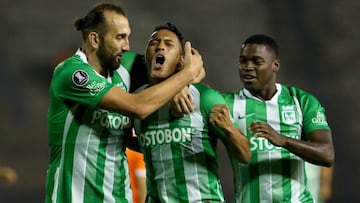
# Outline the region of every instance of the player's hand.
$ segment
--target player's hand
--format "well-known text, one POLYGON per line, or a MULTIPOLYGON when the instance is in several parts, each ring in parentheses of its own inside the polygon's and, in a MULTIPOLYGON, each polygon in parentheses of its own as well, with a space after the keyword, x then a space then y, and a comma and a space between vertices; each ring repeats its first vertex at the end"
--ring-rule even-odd
POLYGON ((222 104, 217 104, 212 107, 210 115, 210 122, 215 126, 221 129, 225 130, 230 128, 233 124, 230 117, 229 110, 227 106, 222 104))
POLYGON ((176 114, 174 115, 179 115, 188 114, 194 111, 193 103, 190 91, 188 87, 186 85, 186 87, 182 89, 182 91, 175 95, 170 101, 171 110, 176 114))
POLYGON ((272 128, 269 124, 261 122, 254 122, 252 123, 251 123, 248 129, 249 129, 250 133, 255 134, 257 138, 258 137, 262 137, 267 139, 274 145, 280 147, 284 146, 286 141, 286 137, 281 135, 272 128))
POLYGON ((185 44, 185 56, 184 69, 187 69, 193 73, 193 79, 194 81, 201 76, 198 75, 202 74, 202 71, 204 71, 202 56, 200 54, 196 49, 191 47, 191 44, 188 40, 185 44))

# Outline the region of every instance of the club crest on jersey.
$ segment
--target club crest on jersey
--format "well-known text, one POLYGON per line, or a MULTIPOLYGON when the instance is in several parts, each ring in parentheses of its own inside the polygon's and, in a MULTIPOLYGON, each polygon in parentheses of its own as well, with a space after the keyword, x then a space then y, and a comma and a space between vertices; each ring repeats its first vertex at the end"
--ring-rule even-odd
POLYGON ((289 124, 294 124, 296 121, 295 106, 291 105, 286 105, 288 106, 282 106, 282 119, 284 123, 289 124))
POLYGON ((72 76, 72 80, 75 85, 80 87, 85 85, 88 82, 89 78, 88 74, 84 71, 82 70, 78 70, 74 72, 72 76))

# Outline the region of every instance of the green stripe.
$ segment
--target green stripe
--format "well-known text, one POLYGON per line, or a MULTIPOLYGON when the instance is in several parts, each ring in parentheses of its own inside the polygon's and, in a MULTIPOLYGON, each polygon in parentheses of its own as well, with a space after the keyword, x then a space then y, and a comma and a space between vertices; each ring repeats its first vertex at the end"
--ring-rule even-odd
MULTIPOLYGON (((282 183, 282 187, 283 199, 286 200, 290 200, 292 195, 291 186, 291 179, 286 177, 291 177, 291 166, 290 155, 288 151, 287 150, 283 150, 281 151, 282 167, 282 179, 283 177, 282 183)), ((278 107, 280 123, 283 125, 280 125, 280 133, 283 134, 285 134, 282 132, 290 132, 290 130, 291 130, 289 126, 284 125, 284 122, 282 118, 282 107, 283 107, 279 101, 278 102, 279 106, 278 107)), ((298 116, 296 116, 296 119, 298 119, 298 116)))
MULTIPOLYGON (((172 162, 173 160, 174 169, 176 166, 177 170, 174 171, 174 172, 176 179, 176 181, 175 179, 177 185, 176 190, 178 191, 168 191, 174 194, 178 194, 177 199, 180 200, 187 202, 188 200, 188 196, 187 192, 185 175, 184 162, 182 155, 181 145, 178 143, 171 143, 171 150, 173 157, 172 162)), ((178 121, 174 120, 173 122, 169 123, 169 128, 172 129, 176 128, 178 125, 178 121)), ((172 115, 168 115, 170 114, 171 110, 166 113, 170 113, 166 116, 170 117, 172 115)), ((170 203, 173 200, 169 199, 170 203)))
POLYGON ((216 160, 215 162, 217 156, 216 151, 211 149, 216 149, 217 145, 217 138, 213 135, 209 134, 210 140, 211 138, 210 142, 203 142, 207 140, 206 139, 202 139, 203 143, 203 149, 208 151, 203 155, 208 154, 208 156, 205 156, 205 160, 207 171, 209 172, 208 175, 209 186, 210 190, 212 190, 210 194, 212 195, 214 199, 218 199, 219 198, 217 194, 213 192, 217 191, 221 192, 221 196, 223 196, 222 191, 219 187, 218 177, 213 174, 213 172, 217 172, 218 170, 218 166, 216 160), (215 153, 211 153, 212 150, 215 153), (213 188, 218 188, 216 189, 213 188))
MULTIPOLYGON (((252 164, 250 164, 250 180, 252 183, 250 187, 250 201, 253 202, 258 202, 260 201, 260 197, 259 193, 260 189, 260 183, 259 176, 261 172, 261 171, 268 170, 265 168, 261 168, 264 167, 259 160, 259 156, 257 153, 253 153, 252 164)), ((258 100, 251 100, 247 99, 246 102, 246 115, 248 115, 255 112, 255 116, 251 117, 249 117, 246 121, 246 126, 248 126, 253 122, 261 121, 262 122, 267 122, 266 111, 266 103, 257 101, 258 100)), ((248 130, 247 134, 252 136, 253 138, 254 134, 253 136, 248 130)))
MULTIPOLYGON (((72 171, 73 169, 74 156, 67 156, 70 154, 74 155, 74 152, 76 144, 76 140, 78 135, 79 127, 79 122, 75 122, 76 118, 74 118, 71 122, 71 124, 68 130, 64 147, 63 157, 64 159, 62 167, 63 167, 63 170, 68 170, 72 171)), ((68 172, 59 174, 59 186, 63 186, 58 188, 59 189, 58 194, 58 201, 56 202, 71 202, 72 196, 71 183, 72 185, 72 173, 66 173, 68 172)), ((77 115, 83 115, 85 111, 85 108, 81 108, 81 107, 76 110, 75 108, 75 112, 77 112, 77 115)), ((81 120, 80 123, 82 122, 81 120)))
MULTIPOLYGON (((146 179, 147 193, 153 198, 159 196, 159 186, 155 180, 154 182, 155 172, 154 165, 150 163, 152 163, 153 156, 159 156, 157 155, 152 153, 152 148, 150 147, 149 147, 142 148, 144 157, 144 159, 146 166, 146 179)), ((146 126, 151 126, 148 121, 158 121, 159 115, 158 116, 159 111, 156 111, 145 119, 140 121, 140 132, 146 132, 146 126)), ((157 201, 159 200, 154 200, 157 201)))
MULTIPOLYGON (((89 165, 89 163, 87 163, 86 170, 86 174, 87 178, 84 180, 90 180, 94 179, 90 176, 95 176, 95 181, 94 183, 87 181, 85 182, 84 191, 84 202, 102 202, 104 197, 103 184, 104 173, 105 163, 103 157, 107 156, 106 155, 106 151, 105 151, 107 143, 104 139, 100 139, 100 144, 99 142, 98 150, 96 168, 102 169, 103 170, 94 170, 94 166, 89 165), (96 171, 98 171, 96 172, 102 171, 102 173, 95 173, 96 171)), ((93 156, 92 154, 88 154, 88 157, 93 156)), ((93 146, 88 146, 91 147, 93 146)))
MULTIPOLYGON (((184 165, 183 161, 182 156, 181 146, 177 143, 171 143, 171 149, 173 157, 172 162, 173 160, 173 165, 178 169, 174 171, 174 172, 176 179, 176 181, 175 179, 177 185, 176 188, 177 191, 169 191, 170 193, 177 194, 177 199, 185 202, 188 202, 188 196, 187 192, 185 174, 184 165)), ((170 198, 169 201, 171 202, 170 198)))

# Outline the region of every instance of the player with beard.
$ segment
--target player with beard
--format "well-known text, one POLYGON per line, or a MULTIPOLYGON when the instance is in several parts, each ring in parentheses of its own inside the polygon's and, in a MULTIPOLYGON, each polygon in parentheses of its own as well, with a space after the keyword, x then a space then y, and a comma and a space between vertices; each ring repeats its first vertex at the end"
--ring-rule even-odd
MULTIPOLYGON (((194 111, 189 114, 179 115, 174 113, 169 103, 165 105, 143 120, 135 120, 135 129, 141 149, 143 153, 146 167, 146 175, 148 196, 146 203, 167 203, 180 202, 184 203, 225 202, 218 173, 217 152, 217 144, 219 138, 229 150, 230 154, 242 162, 247 162, 251 159, 248 140, 234 127, 224 128, 218 128, 211 123, 215 120, 222 119, 222 116, 216 117, 210 117, 211 107, 216 104, 221 104, 225 105, 225 101, 220 93, 200 83, 188 85, 190 90, 194 105, 194 111)), ((149 88, 166 80, 177 72, 183 69, 184 61, 182 37, 177 28, 170 23, 156 27, 149 40, 145 56, 151 82, 149 88)), ((225 116, 230 116, 228 112, 225 116)))
POLYGON ((86 16, 78 19, 75 23, 77 30, 81 31, 83 39, 83 45, 75 54, 57 65, 54 70, 50 87, 50 102, 48 114, 48 135, 50 150, 50 161, 47 172, 46 191, 46 202, 68 203, 97 202, 133 202, 129 183, 128 168, 125 153, 126 142, 125 137, 130 119, 126 116, 142 119, 163 105, 177 93, 196 78, 202 70, 202 59, 198 52, 187 43, 185 49, 185 62, 184 69, 167 80, 135 94, 129 94, 130 77, 133 66, 127 63, 120 65, 124 53, 129 50, 129 42, 130 28, 128 20, 124 12, 120 6, 113 4, 100 4, 90 10, 86 16))

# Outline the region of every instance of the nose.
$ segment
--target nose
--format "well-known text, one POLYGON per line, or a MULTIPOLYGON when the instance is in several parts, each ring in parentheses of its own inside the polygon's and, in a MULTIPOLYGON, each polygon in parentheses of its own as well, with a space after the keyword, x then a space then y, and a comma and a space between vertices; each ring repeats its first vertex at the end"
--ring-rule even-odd
POLYGON ((155 50, 156 52, 165 50, 165 46, 163 42, 158 42, 160 43, 156 46, 155 50))
POLYGON ((125 42, 122 48, 123 51, 127 51, 130 50, 130 45, 128 37, 125 41, 125 42))
POLYGON ((245 62, 239 63, 239 68, 246 71, 249 71, 254 69, 253 63, 251 61, 247 61, 245 62))

